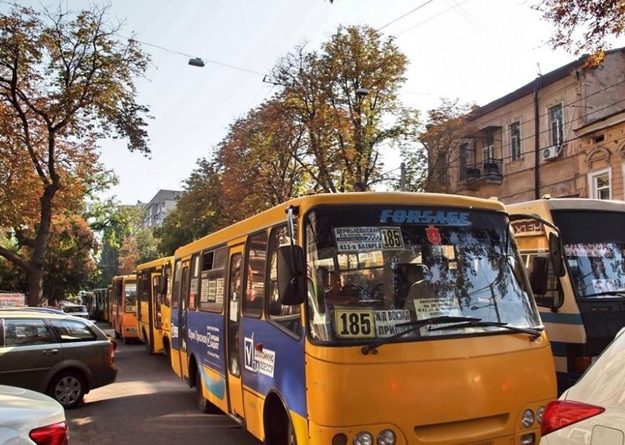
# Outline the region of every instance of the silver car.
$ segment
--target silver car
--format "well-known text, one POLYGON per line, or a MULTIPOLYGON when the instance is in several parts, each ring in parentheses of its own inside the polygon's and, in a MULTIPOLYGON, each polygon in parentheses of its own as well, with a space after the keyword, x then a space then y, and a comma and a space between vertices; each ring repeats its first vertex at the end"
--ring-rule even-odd
POLYGON ((114 365, 115 347, 108 337, 92 322, 75 316, 23 311, 0 311, 0 384, 16 386, 34 390, 50 395, 66 408, 73 408, 81 403, 85 394, 92 389, 114 382, 118 371, 114 365))
POLYGON ((68 444, 69 431, 63 407, 59 403, 47 396, 30 390, 16 387, 0 385, 0 445, 63 444, 68 444))

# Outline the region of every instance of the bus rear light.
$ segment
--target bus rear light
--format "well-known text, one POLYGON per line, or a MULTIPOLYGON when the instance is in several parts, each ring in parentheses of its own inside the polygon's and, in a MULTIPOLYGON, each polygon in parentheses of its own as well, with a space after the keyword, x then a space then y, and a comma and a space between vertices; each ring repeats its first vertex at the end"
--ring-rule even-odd
POLYGON ((530 433, 528 434, 524 434, 521 438, 520 442, 518 443, 521 445, 535 445, 535 437, 534 433, 530 433))
POLYGON ((543 421, 541 427, 541 435, 545 435, 567 426, 589 418, 604 412, 605 408, 593 405, 565 400, 561 401, 557 400, 549 403, 546 408, 543 417, 543 421))
POLYGON ((68 445, 69 430, 67 424, 63 422, 58 423, 34 429, 30 432, 29 436, 34 443, 38 445, 68 445))

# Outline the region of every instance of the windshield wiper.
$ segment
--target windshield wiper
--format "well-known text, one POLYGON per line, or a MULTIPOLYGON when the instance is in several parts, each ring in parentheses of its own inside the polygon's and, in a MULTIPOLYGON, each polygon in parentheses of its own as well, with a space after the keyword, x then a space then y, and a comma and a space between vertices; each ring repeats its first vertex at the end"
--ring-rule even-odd
POLYGON ((362 353, 366 355, 371 352, 377 355, 377 348, 382 345, 390 342, 407 334, 415 331, 422 327, 429 325, 449 323, 470 322, 480 321, 479 318, 459 316, 440 316, 436 317, 433 317, 421 320, 416 320, 395 325, 399 328, 405 327, 408 328, 391 336, 379 339, 365 346, 361 349, 362 353))
POLYGON ((539 338, 543 330, 541 327, 530 327, 526 328, 513 326, 509 325, 505 322, 496 322, 484 321, 480 319, 474 319, 474 320, 436 327, 430 328, 427 330, 432 331, 446 330, 470 327, 498 327, 506 329, 510 331, 521 333, 525 333, 531 336, 532 340, 539 338))
POLYGON ((604 296, 625 296, 625 289, 620 289, 618 290, 608 291, 604 291, 590 294, 586 294, 582 296, 585 298, 587 297, 604 296))

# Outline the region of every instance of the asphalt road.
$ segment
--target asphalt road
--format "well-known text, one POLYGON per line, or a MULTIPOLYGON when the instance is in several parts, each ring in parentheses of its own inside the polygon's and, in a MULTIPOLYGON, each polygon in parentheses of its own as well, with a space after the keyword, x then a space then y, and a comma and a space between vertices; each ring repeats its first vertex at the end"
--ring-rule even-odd
POLYGON ((125 345, 119 340, 116 355, 118 374, 116 383, 93 390, 85 396, 85 404, 72 410, 66 410, 66 416, 70 424, 70 445, 95 444, 101 445, 116 444, 134 444, 159 445, 203 443, 247 445, 261 444, 226 415, 198 413, 195 403, 195 391, 175 376, 164 356, 149 356, 141 343, 125 345))

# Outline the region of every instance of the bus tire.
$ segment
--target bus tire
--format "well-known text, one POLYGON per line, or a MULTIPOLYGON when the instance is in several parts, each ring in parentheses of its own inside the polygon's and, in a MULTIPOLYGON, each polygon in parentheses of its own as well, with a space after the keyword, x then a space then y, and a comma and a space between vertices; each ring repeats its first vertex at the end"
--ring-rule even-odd
POLYGON ((297 441, 293 425, 287 412, 282 403, 279 403, 279 407, 271 407, 268 412, 267 425, 266 424, 265 445, 297 445, 297 441))
POLYGON ((163 343, 164 343, 164 354, 166 357, 168 362, 170 363, 171 361, 171 353, 169 341, 165 336, 163 343))
POLYGON ((149 340, 149 338, 146 333, 144 329, 143 331, 144 346, 148 354, 153 354, 153 352, 151 344, 149 340))
POLYGON ((201 413, 215 413, 216 409, 215 405, 214 405, 204 397, 202 390, 202 385, 200 373, 200 369, 196 369, 195 374, 195 382, 194 382, 196 390, 196 399, 198 408, 201 413))

